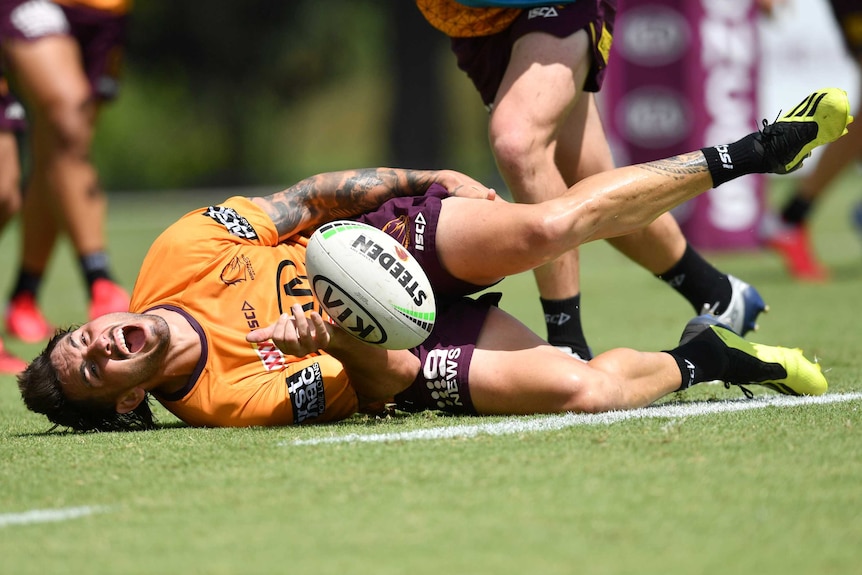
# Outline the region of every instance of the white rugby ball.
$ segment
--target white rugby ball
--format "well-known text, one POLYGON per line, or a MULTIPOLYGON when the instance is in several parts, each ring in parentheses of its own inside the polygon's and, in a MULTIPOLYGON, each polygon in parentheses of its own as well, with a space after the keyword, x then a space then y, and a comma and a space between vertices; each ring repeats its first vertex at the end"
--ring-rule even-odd
POLYGON ((319 302, 336 324, 358 339, 386 349, 408 349, 423 343, 435 325, 436 304, 429 280, 420 265, 402 245, 383 231, 363 223, 348 221, 334 221, 324 225, 314 232, 308 243, 306 266, 312 289, 319 302))

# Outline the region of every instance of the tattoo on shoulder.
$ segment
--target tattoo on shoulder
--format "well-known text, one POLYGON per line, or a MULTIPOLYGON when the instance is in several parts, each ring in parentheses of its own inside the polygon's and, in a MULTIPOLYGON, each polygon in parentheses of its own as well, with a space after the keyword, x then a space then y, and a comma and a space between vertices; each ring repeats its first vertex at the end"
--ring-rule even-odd
POLYGON ((665 159, 653 161, 638 165, 639 168, 655 173, 670 176, 676 179, 684 177, 689 175, 708 172, 707 163, 702 153, 698 151, 684 154, 665 159))
POLYGON ((307 178, 284 190, 261 199, 281 238, 302 231, 304 227, 315 226, 326 221, 349 218, 374 209, 390 198, 421 194, 433 181, 433 172, 382 168, 373 168, 321 174, 307 178))
POLYGON ((306 207, 303 198, 308 192, 304 189, 304 181, 285 190, 259 199, 268 214, 276 226, 280 237, 296 232, 301 224, 303 214, 306 207))

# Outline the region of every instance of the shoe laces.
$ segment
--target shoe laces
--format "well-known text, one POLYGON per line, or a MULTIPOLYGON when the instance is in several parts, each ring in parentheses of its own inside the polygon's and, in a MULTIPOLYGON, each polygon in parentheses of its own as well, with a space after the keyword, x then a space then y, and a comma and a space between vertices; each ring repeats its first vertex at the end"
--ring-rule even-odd
POLYGON ((759 130, 761 134, 768 135, 772 135, 772 130, 769 131, 769 134, 767 134, 766 129, 771 126, 774 126, 778 124, 782 114, 783 110, 779 110, 775 118, 771 123, 765 118, 761 120, 762 125, 762 129, 759 130))
POLYGON ((771 171, 781 167, 773 152, 778 140, 781 136, 780 132, 773 127, 777 124, 778 118, 771 123, 765 118, 760 121, 762 126, 758 130, 756 141, 760 144, 761 148, 757 150, 766 163, 767 170, 771 171))
POLYGON ((724 382, 725 389, 730 389, 731 385, 737 386, 743 393, 746 398, 750 399, 754 398, 754 393, 748 388, 741 384, 733 384, 728 382, 724 382))
POLYGON ((774 141, 774 140, 782 135, 776 127, 780 118, 781 111, 780 110, 774 121, 770 123, 766 118, 761 120, 762 127, 758 130, 762 138, 762 143, 765 145, 774 141))
POLYGON ((782 174, 789 173, 801 168, 802 164, 801 160, 788 171, 785 163, 791 159, 785 159, 781 156, 792 152, 791 145, 787 140, 797 134, 799 130, 804 128, 799 123, 781 122, 781 110, 771 124, 766 119, 762 119, 762 129, 758 130, 760 137, 761 144, 764 148, 765 158, 770 165, 769 172, 782 174))

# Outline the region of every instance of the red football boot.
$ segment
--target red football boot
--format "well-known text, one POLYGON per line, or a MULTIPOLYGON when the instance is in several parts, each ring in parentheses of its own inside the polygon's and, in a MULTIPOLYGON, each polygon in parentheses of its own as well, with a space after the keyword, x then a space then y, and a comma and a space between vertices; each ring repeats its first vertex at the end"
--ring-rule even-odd
POLYGON ((826 282, 829 278, 829 270, 819 262, 814 253, 807 230, 805 226, 791 227, 787 226, 779 230, 766 241, 767 245, 776 251, 782 258, 788 271, 794 278, 802 281, 819 282, 826 282))
POLYGON ((93 284, 91 294, 91 302, 89 308, 89 319, 92 320, 109 313, 118 312, 127 312, 129 309, 130 299, 128 293, 121 287, 110 280, 102 278, 96 280, 93 284))
POLYGON ((16 375, 22 371, 27 367, 27 363, 5 350, 2 340, 0 340, 0 374, 16 375))
POLYGON ((10 335, 28 343, 35 343, 49 339, 53 335, 54 330, 44 317, 38 307, 33 294, 25 292, 13 297, 9 303, 6 314, 6 331, 10 335))

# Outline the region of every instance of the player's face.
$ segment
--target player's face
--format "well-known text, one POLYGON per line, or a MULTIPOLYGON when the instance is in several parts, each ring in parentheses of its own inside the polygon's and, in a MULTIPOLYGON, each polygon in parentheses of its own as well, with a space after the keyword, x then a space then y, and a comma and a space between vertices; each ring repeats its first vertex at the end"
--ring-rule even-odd
POLYGON ((158 316, 128 313, 112 313, 100 317, 83 325, 65 336, 58 342, 51 355, 51 360, 62 382, 65 395, 71 399, 100 398, 112 401, 122 392, 147 382, 161 369, 170 343, 170 330, 164 319, 158 316))

